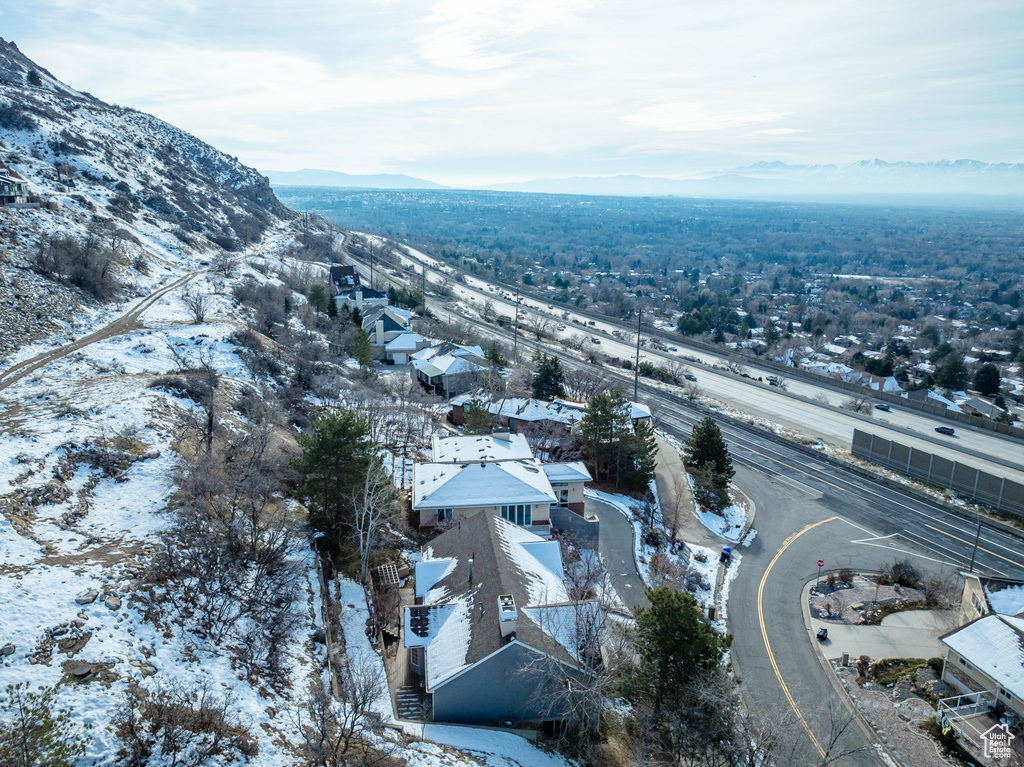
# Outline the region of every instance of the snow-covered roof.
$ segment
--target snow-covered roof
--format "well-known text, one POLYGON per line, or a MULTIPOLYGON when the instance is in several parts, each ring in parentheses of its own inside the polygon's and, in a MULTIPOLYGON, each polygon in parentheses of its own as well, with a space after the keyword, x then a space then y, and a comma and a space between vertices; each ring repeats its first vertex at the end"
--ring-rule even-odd
MULTIPOLYGON (((426 647, 427 692, 452 679, 457 673, 507 647, 510 640, 502 635, 498 607, 501 595, 511 595, 518 613, 515 641, 569 663, 578 655, 575 624, 565 610, 557 609, 568 604, 559 543, 545 539, 495 515, 480 513, 461 519, 460 523, 434 539, 423 555, 429 558, 435 550, 447 560, 456 559, 458 563, 429 591, 427 601, 436 599, 438 603, 406 608, 404 622, 406 647, 426 647)), ((576 606, 574 611, 584 614, 591 608, 576 606)))
POLYGON ((455 567, 457 560, 453 558, 440 558, 438 559, 426 559, 416 563, 414 568, 415 594, 417 598, 426 598, 428 594, 435 584, 451 572, 455 567))
POLYGON ((1019 698, 1024 698, 1024 619, 1003 615, 991 614, 980 618, 940 638, 945 645, 965 659, 1003 688, 1019 698))
POLYGON ((390 352, 415 351, 418 344, 425 340, 422 336, 416 333, 403 333, 385 344, 385 349, 390 352))
POLYGON ((441 342, 425 348, 417 352, 413 359, 422 360, 427 360, 443 356, 448 356, 461 358, 466 357, 475 357, 481 360, 485 360, 485 355, 482 349, 479 345, 461 345, 450 342, 441 342))
MULTIPOLYGON (((464 405, 471 401, 478 401, 493 415, 528 422, 551 421, 572 425, 580 422, 586 410, 586 404, 557 399, 551 402, 529 398, 502 398, 489 402, 477 395, 465 394, 451 401, 453 405, 464 405)), ((649 407, 640 403, 630 402, 630 417, 635 420, 652 417, 649 407)))
POLYGON ((583 462, 579 461, 575 462, 551 463, 542 465, 542 468, 552 483, 559 482, 566 482, 591 481, 592 477, 583 462))
POLYGON ((448 354, 430 359, 413 359, 412 364, 415 369, 430 377, 442 375, 454 375, 484 370, 483 366, 464 358, 448 354))
POLYGON ((507 438, 495 435, 457 436, 441 438, 437 435, 433 436, 432 451, 433 461, 439 463, 452 462, 457 463, 531 459, 533 455, 531 448, 522 434, 511 433, 506 435, 507 438))
POLYGON ((994 612, 1004 615, 1024 617, 1024 583, 1014 584, 999 584, 989 579, 984 585, 984 591, 989 605, 994 612))
POLYGON ((511 460, 493 463, 454 464, 450 463, 418 463, 414 465, 413 482, 413 509, 462 508, 510 504, 552 503, 556 499, 547 476, 534 460, 511 460))
POLYGON ((407 648, 420 647, 425 648, 429 659, 426 665, 426 684, 428 691, 466 667, 471 638, 470 599, 463 598, 441 605, 425 605, 408 607, 405 611, 403 623, 405 644, 407 648))

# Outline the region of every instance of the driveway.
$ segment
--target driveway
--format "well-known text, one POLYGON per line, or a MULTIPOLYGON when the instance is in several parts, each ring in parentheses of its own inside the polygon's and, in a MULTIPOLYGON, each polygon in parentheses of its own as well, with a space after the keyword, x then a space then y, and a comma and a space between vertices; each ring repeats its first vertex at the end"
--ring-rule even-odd
POLYGON ((676 539, 717 550, 721 546, 730 542, 714 534, 701 524, 694 515, 694 502, 686 477, 685 466, 677 450, 665 440, 657 438, 658 449, 656 471, 656 482, 663 518, 668 526, 674 515, 676 519, 676 539))
POLYGON ((636 608, 650 606, 645 594, 646 588, 637 571, 633 551, 633 526, 619 510, 601 501, 587 497, 585 501, 585 512, 599 517, 600 524, 599 552, 609 573, 611 582, 621 600, 630 610, 635 612, 636 608))
POLYGON ((956 611, 948 610, 918 610, 901 612, 886 616, 880 625, 870 626, 839 624, 813 619, 809 621, 809 632, 813 636, 821 626, 828 629, 829 639, 823 642, 816 642, 826 658, 840 658, 845 651, 853 659, 865 655, 874 660, 885 658, 923 658, 942 657, 946 649, 937 638, 955 627, 956 611))

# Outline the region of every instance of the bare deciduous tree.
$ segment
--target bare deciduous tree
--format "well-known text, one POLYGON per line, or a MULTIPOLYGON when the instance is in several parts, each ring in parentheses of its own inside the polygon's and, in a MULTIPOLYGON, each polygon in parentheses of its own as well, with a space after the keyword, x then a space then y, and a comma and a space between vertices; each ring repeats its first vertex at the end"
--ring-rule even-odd
POLYGON ((191 286, 182 294, 182 300, 184 304, 195 324, 202 324, 204 321, 212 305, 212 298, 209 294, 201 292, 196 286, 191 286))
POLYGON ((843 409, 851 412, 872 415, 871 403, 869 394, 856 392, 849 397, 839 406, 843 409))

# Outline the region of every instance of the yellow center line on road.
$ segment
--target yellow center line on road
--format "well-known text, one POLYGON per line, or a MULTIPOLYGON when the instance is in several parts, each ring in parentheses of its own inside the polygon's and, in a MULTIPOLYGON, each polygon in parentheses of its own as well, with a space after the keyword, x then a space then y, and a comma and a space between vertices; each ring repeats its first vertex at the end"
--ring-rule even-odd
MULTIPOLYGON (((979 545, 977 550, 982 551, 1015 565, 1024 568, 1024 563, 994 552, 979 545)), ((924 526, 934 531, 941 533, 973 547, 974 543, 973 541, 969 541, 949 533, 945 533, 929 524, 924 524, 924 526)))
POLYGON ((765 571, 759 585, 757 597, 757 610, 762 635, 769 660, 789 704, 808 735, 812 743, 822 757, 827 755, 817 739, 796 703, 783 679, 768 638, 763 609, 763 592, 767 579, 775 564, 790 545, 805 533, 819 526, 838 519, 834 516, 815 523, 810 524, 787 538, 777 552, 765 571))
MULTIPOLYGON (((818 474, 802 469, 783 460, 761 452, 734 440, 726 439, 727 443, 735 445, 768 460, 792 470, 803 474, 840 491, 845 490, 840 486, 827 480, 818 474)), ((923 523, 924 526, 942 535, 972 546, 973 542, 952 534, 927 523, 923 523)), ((984 547, 979 545, 977 549, 1024 569, 1024 563, 994 552, 984 547)), ((907 505, 896 501, 891 501, 905 508, 910 509, 907 505)))

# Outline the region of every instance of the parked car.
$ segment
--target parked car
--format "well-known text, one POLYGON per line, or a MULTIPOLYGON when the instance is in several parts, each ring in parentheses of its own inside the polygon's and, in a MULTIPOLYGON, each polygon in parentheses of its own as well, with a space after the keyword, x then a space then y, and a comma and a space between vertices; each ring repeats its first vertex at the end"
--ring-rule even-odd
POLYGON ((695 375, 691 374, 686 374, 688 375, 685 375, 686 380, 695 382, 697 379, 695 375))
POLYGON ((874 405, 875 408, 882 411, 889 412, 892 408, 887 404, 882 403, 874 405))
POLYGON ((566 330, 566 326, 564 323, 560 323, 557 327, 557 331, 562 331, 566 330))
POLYGON ((590 341, 594 344, 600 344, 601 340, 597 337, 596 336, 592 336, 590 341))
POLYGON ((935 428, 935 431, 941 434, 949 436, 956 434, 954 428, 946 426, 940 426, 935 428))
POLYGON ((668 349, 672 352, 678 352, 678 348, 673 346, 668 349))

